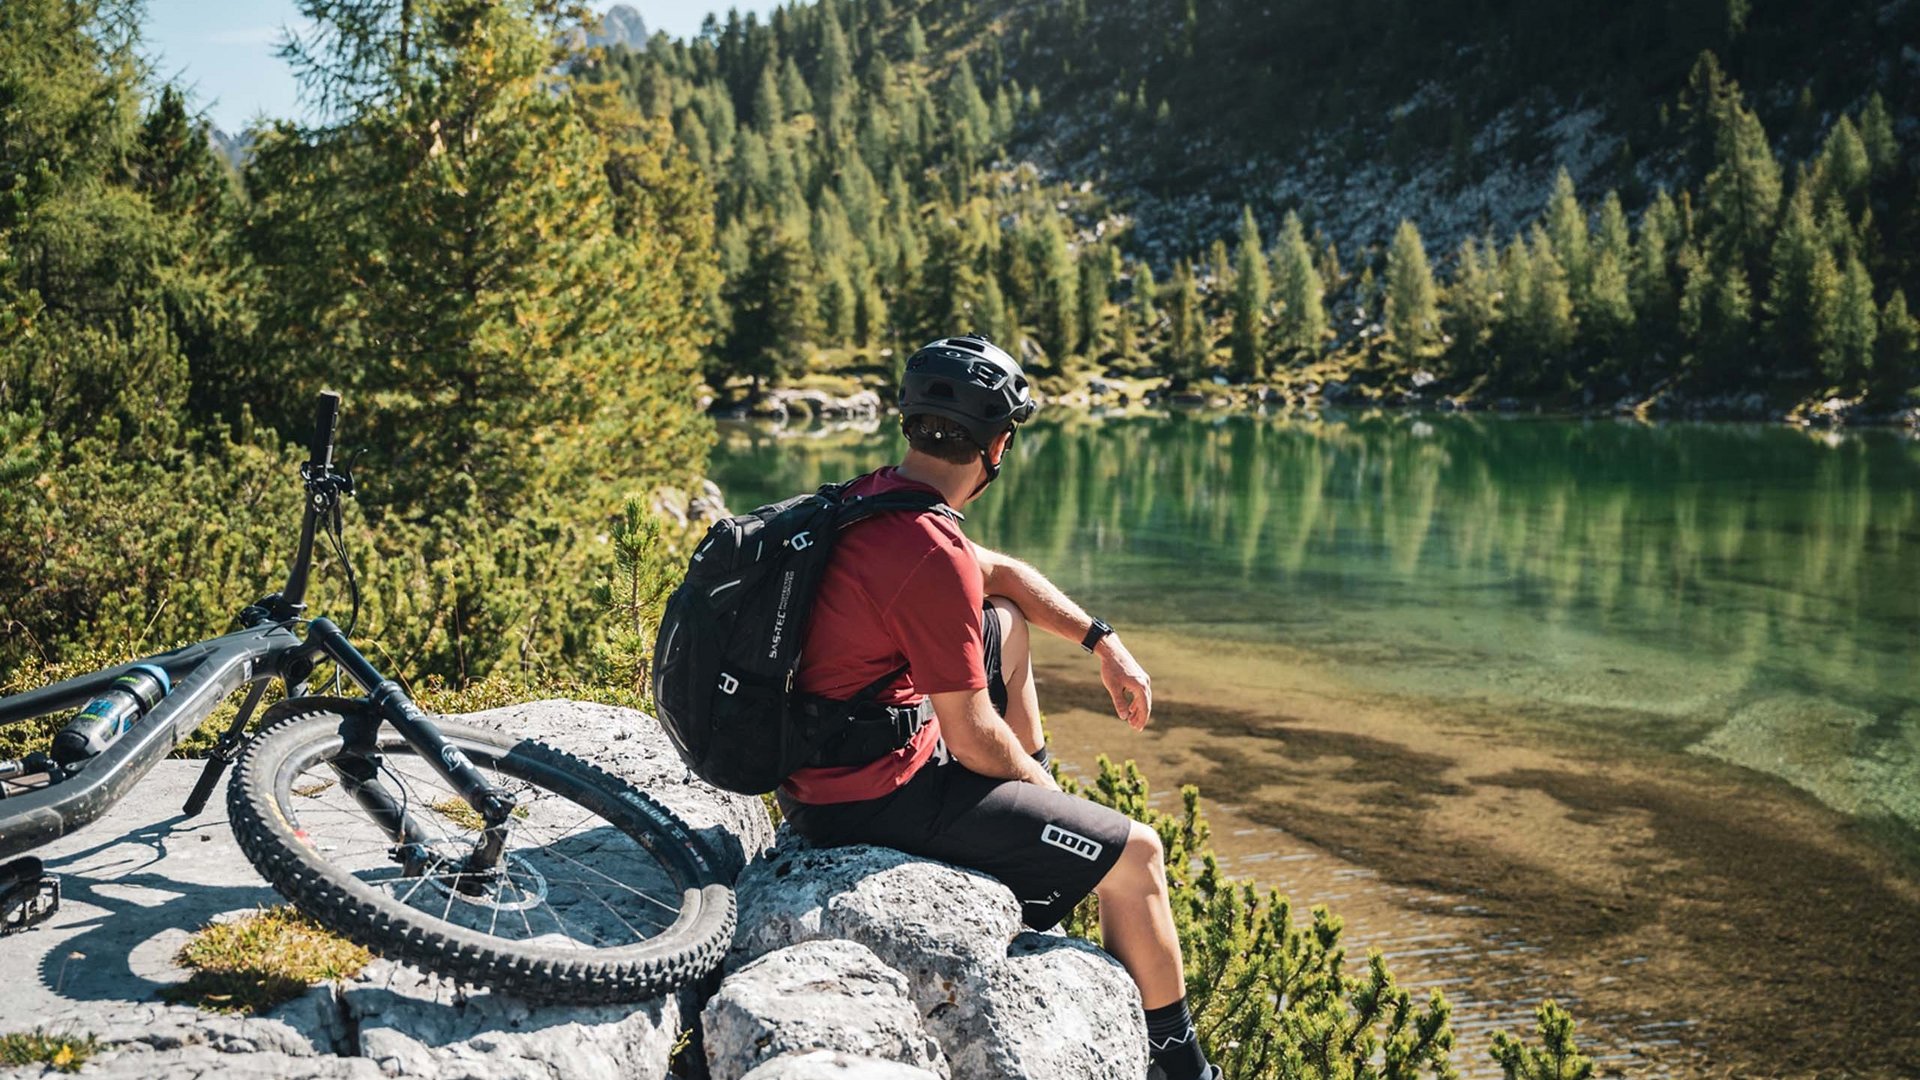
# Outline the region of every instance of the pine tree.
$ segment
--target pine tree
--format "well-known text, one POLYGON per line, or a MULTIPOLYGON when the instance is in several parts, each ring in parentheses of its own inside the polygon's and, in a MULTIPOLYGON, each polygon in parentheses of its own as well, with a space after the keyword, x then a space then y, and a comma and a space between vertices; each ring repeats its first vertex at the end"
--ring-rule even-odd
POLYGON ((1798 366, 1820 350, 1820 341, 1831 332, 1827 325, 1833 302, 1831 293, 1816 295, 1817 288, 1831 289, 1834 283, 1830 261, 1824 278, 1816 284, 1816 261, 1822 251, 1832 254, 1813 217, 1812 194, 1814 184, 1803 178, 1788 202, 1770 254, 1771 281, 1763 307, 1769 345, 1778 352, 1781 361, 1788 366, 1798 366))
POLYGON ((1160 314, 1157 307, 1158 289, 1150 263, 1142 261, 1135 265, 1132 287, 1133 316, 1142 334, 1150 336, 1154 334, 1160 320, 1160 314))
POLYGON ((910 16, 905 33, 904 46, 907 57, 912 61, 918 61, 924 58, 928 48, 924 30, 916 14, 910 16))
POLYGON ((1574 313, 1568 276, 1559 261, 1554 245, 1544 230, 1537 224, 1531 232, 1527 252, 1530 268, 1531 286, 1525 307, 1519 312, 1525 328, 1524 336, 1536 353, 1537 369, 1548 390, 1558 390, 1555 380, 1564 378, 1567 354, 1574 344, 1578 328, 1574 313))
POLYGON ((763 134, 771 132, 786 116, 786 107, 781 95, 776 70, 776 63, 771 59, 761 70, 752 101, 752 119, 755 130, 763 134))
POLYGON ((1083 251, 1080 259, 1078 305, 1078 314, 1083 352, 1090 358, 1097 358, 1103 353, 1107 343, 1108 331, 1107 306, 1111 283, 1113 248, 1095 244, 1083 251))
POLYGON ((1719 248, 1739 254, 1743 264, 1742 277, 1748 269, 1758 267, 1770 241, 1783 190, 1780 171, 1758 117, 1737 100, 1724 107, 1718 117, 1715 136, 1716 166, 1706 177, 1702 202, 1709 238, 1719 248))
POLYGON ((992 144, 992 112, 980 92, 969 60, 963 55, 955 72, 947 84, 946 113, 954 144, 954 153, 964 172, 970 172, 986 147, 992 144))
POLYGON ((843 142, 852 122, 850 109, 856 87, 848 44, 838 16, 830 10, 822 9, 819 53, 816 61, 815 96, 825 131, 836 145, 843 142))
POLYGON ((1037 322, 1041 343, 1056 370, 1063 370, 1067 359, 1079 346, 1078 293, 1078 267, 1058 218, 1048 216, 1041 220, 1031 234, 1032 260, 1038 271, 1037 322))
POLYGON ((1920 381, 1920 325, 1909 312, 1904 292, 1896 287, 1881 313, 1874 367, 1875 378, 1889 396, 1898 395, 1915 387, 1920 381))
POLYGON ((1176 379, 1189 383, 1201 380, 1207 366, 1210 334, 1201 306, 1196 282, 1190 264, 1181 259, 1175 266, 1168 312, 1170 323, 1168 338, 1169 368, 1176 379))
POLYGON ((1669 343, 1678 329, 1677 291, 1675 287, 1669 237, 1678 233, 1678 212, 1665 191, 1660 190, 1642 217, 1629 272, 1629 291, 1644 345, 1656 350, 1669 343))
POLYGON ((1689 247, 1682 250, 1680 261, 1685 280, 1680 300, 1680 329, 1694 349, 1694 367, 1709 383, 1726 384, 1748 357, 1751 344, 1751 294, 1743 267, 1730 256, 1718 256, 1689 247))
POLYGON ((1269 290, 1266 255, 1256 222, 1249 207, 1243 207, 1232 289, 1232 363, 1236 377, 1248 381, 1263 379, 1266 375, 1264 322, 1269 290))
POLYGON ((1016 340, 1018 328, 1009 310, 1002 290, 996 275, 989 273, 984 278, 983 297, 977 319, 979 331, 987 335, 995 342, 1010 343, 1016 340))
POLYGON ((1231 287, 1233 268, 1232 256, 1224 239, 1216 238, 1208 247, 1208 275, 1209 295, 1217 303, 1225 299, 1231 287))
POLYGON ((1857 385, 1869 376, 1874 359, 1881 314, 1874 304, 1872 280, 1863 263, 1857 258, 1849 257, 1841 280, 1837 309, 1834 363, 1828 374, 1851 385, 1857 385))
POLYGON ((389 491, 418 514, 525 511, 527 491, 567 474, 665 476, 698 459, 703 436, 690 406, 702 329, 695 321, 708 291, 698 253, 712 250, 711 221, 689 188, 696 180, 686 162, 667 156, 671 136, 614 99, 612 88, 573 83, 557 94, 554 71, 567 55, 557 10, 531 18, 507 7, 348 5, 306 0, 302 12, 323 30, 286 50, 325 123, 308 128, 282 123, 258 142, 248 173, 254 197, 250 244, 264 275, 263 339, 274 344, 284 370, 349 390, 368 428, 391 433, 389 451, 409 467, 395 470, 389 491), (605 445, 604 428, 659 406, 660 444, 605 445))
POLYGON ((1873 169, 1865 142, 1849 118, 1843 116, 1832 126, 1818 159, 1818 169, 1826 180, 1825 190, 1840 200, 1851 210, 1860 210, 1873 169))
POLYGON ((1443 324, 1451 341, 1449 348, 1455 370, 1465 374, 1477 374, 1487 369, 1494 331, 1500 319, 1500 288, 1497 251, 1490 237, 1484 246, 1469 236, 1459 248, 1455 271, 1446 289, 1443 324))
POLYGON ((1859 130, 1871 167, 1872 174, 1876 179, 1891 173, 1899 164, 1899 147, 1887 109, 1880 94, 1876 91, 1870 97, 1861 114, 1859 130))
POLYGON ((780 79, 780 100, 784 110, 779 119, 811 112, 814 106, 812 95, 793 58, 789 56, 783 61, 780 79))
POLYGON ((818 294, 819 306, 817 323, 825 340, 832 343, 845 343, 854 341, 858 324, 858 298, 844 265, 824 265, 817 272, 821 283, 818 294))
POLYGON ((1280 306, 1276 326, 1278 345, 1290 360, 1312 357, 1320 348, 1327 331, 1324 284, 1304 235, 1301 220, 1290 210, 1283 221, 1281 236, 1275 250, 1276 274, 1280 306))
POLYGON ((890 314, 887 303, 877 282, 869 278, 859 291, 855 333, 858 344, 868 349, 878 346, 887 340, 890 334, 890 314))
POLYGON ((1413 363, 1424 355, 1438 334, 1439 322, 1435 284, 1418 229, 1411 221, 1403 219, 1396 232, 1388 254, 1385 312, 1386 326, 1394 344, 1395 354, 1404 362, 1413 363))
POLYGON ((1533 262, 1523 237, 1515 236, 1500 256, 1500 282, 1498 312, 1494 325, 1494 371, 1505 385, 1522 388, 1532 385, 1538 373, 1538 347, 1528 336, 1527 314, 1533 303, 1533 262))
POLYGON ((1577 304, 1583 303, 1591 271, 1590 237, 1586 213, 1578 202, 1569 173, 1563 168, 1558 171, 1546 213, 1546 232, 1552 243, 1554 253, 1566 271, 1571 292, 1577 304))
POLYGON ((802 243, 773 223, 764 221, 751 231, 746 269, 726 284, 726 301, 733 314, 733 327, 720 352, 730 371, 749 376, 756 396, 763 382, 777 383, 802 370, 817 327, 811 296, 810 260, 802 243))

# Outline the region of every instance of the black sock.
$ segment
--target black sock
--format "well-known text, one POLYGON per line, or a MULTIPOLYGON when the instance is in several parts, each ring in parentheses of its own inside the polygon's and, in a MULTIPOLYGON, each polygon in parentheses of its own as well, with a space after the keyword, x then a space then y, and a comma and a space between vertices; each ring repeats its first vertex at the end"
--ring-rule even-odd
POLYGON ((1200 1080, 1208 1072, 1208 1062, 1200 1045, 1184 997, 1172 1004, 1144 1011, 1151 1060, 1165 1073, 1167 1080, 1200 1080))
POLYGON ((1030 755, 1040 765, 1044 768, 1050 764, 1051 760, 1050 748, 1045 743, 1030 755))

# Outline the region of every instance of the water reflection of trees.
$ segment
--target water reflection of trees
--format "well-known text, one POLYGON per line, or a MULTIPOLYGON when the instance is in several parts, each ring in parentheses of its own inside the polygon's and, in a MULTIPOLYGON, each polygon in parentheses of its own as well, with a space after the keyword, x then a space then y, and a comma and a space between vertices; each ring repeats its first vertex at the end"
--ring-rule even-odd
MULTIPOLYGON (((1599 632, 1666 637, 1743 665, 1789 664, 1786 679, 1859 680, 1885 687, 1914 687, 1907 665, 1920 636, 1920 448, 1880 433, 1824 441, 1781 428, 1370 416, 1323 420, 1195 416, 1100 419, 1076 416, 1023 430, 1004 476, 970 517, 969 531, 982 542, 1021 554, 1072 582, 1128 573, 1201 603, 1254 610, 1277 594, 1361 605, 1412 603, 1518 606, 1540 619, 1599 632)), ((739 501, 789 493, 885 463, 897 452, 897 439, 856 433, 799 441, 736 428, 723 435, 722 481, 739 501)))

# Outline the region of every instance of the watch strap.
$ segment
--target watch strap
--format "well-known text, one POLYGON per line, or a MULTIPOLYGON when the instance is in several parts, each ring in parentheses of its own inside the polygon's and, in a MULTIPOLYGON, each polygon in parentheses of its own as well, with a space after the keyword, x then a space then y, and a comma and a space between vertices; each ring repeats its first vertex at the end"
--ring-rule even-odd
POLYGON ((1090 654, 1102 639, 1113 632, 1112 627, 1104 621, 1096 617, 1081 642, 1081 647, 1090 654))

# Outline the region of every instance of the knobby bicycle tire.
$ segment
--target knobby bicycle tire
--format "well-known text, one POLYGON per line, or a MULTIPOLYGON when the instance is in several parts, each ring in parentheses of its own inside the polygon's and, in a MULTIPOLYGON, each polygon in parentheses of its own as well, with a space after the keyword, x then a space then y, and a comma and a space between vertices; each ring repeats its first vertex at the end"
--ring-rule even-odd
MULTIPOLYGON (((301 810, 290 806, 290 770, 303 760, 325 761, 341 747, 339 728, 349 711, 368 707, 351 699, 314 698, 284 704, 285 714, 250 740, 228 788, 228 810, 237 841, 257 871, 299 909, 336 932, 382 956, 462 981, 540 1001, 580 1003, 631 1001, 664 994, 713 972, 730 946, 736 914, 733 892, 716 874, 699 838, 673 812, 602 769, 547 745, 482 728, 436 719, 440 732, 481 767, 529 781, 589 809, 644 848, 680 889, 679 915, 670 926, 636 944, 584 950, 500 939, 434 916, 372 885, 321 855, 295 822, 301 810)), ((411 753, 397 731, 383 725, 378 742, 383 755, 411 753)))

